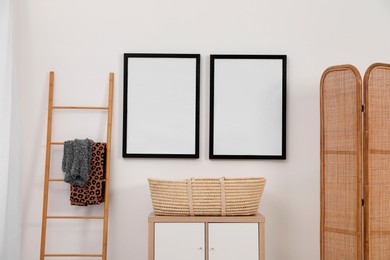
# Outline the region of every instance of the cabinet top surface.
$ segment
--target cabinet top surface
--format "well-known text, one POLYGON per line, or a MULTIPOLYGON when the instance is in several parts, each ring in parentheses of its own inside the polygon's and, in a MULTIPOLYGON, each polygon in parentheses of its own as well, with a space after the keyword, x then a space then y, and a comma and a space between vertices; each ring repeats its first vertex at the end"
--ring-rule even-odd
POLYGON ((246 216, 158 216, 156 215, 152 212, 149 216, 148 220, 150 221, 148 222, 257 222, 262 223, 260 222, 265 222, 265 217, 262 215, 258 213, 256 215, 246 216))

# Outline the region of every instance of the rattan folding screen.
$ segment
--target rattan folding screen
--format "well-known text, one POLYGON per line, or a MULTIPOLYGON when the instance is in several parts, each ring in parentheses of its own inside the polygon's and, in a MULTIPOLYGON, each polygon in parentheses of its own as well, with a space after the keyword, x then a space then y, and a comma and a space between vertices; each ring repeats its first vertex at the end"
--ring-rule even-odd
POLYGON ((366 204, 364 212, 365 248, 365 259, 376 260, 386 260, 390 259, 390 64, 374 64, 368 68, 364 78, 364 100, 366 109, 364 115, 364 193, 366 204))
POLYGON ((366 72, 364 78, 364 104, 362 104, 362 87, 361 78, 357 69, 350 65, 345 65, 330 67, 323 74, 321 81, 321 260, 336 259, 342 260, 349 259, 355 259, 386 260, 390 259, 390 65, 384 64, 373 64, 366 72), (361 181, 364 175, 364 189, 361 181), (364 227, 364 248, 363 245, 363 225, 364 227), (361 209, 365 207, 363 216, 361 209), (364 121, 364 131, 361 129, 364 121))
POLYGON ((336 259, 343 260, 361 259, 362 243, 361 230, 362 208, 360 207, 362 194, 361 156, 362 152, 361 132, 362 128, 361 119, 361 77, 357 69, 350 65, 329 67, 324 73, 321 80, 321 256, 322 260, 336 259))

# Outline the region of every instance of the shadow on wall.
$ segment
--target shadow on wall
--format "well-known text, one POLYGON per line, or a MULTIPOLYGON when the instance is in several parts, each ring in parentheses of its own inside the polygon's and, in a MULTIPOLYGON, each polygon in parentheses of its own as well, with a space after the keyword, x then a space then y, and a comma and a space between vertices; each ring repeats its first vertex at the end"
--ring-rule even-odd
POLYGON ((285 204, 281 203, 281 198, 276 194, 271 192, 267 192, 267 186, 260 204, 259 212, 265 216, 265 249, 266 259, 272 258, 277 259, 289 259, 292 257, 288 255, 289 250, 285 247, 290 244, 289 237, 285 234, 290 234, 290 230, 289 223, 291 223, 289 216, 294 214, 285 214, 288 210, 285 204), (283 248, 279 247, 284 244, 283 248))
POLYGON ((145 178, 145 185, 128 187, 128 186, 114 189, 110 191, 109 229, 108 248, 108 255, 115 259, 147 259, 148 219, 149 214, 153 211, 149 188, 146 177, 145 178), (120 243, 110 243, 110 241, 123 241, 120 243))

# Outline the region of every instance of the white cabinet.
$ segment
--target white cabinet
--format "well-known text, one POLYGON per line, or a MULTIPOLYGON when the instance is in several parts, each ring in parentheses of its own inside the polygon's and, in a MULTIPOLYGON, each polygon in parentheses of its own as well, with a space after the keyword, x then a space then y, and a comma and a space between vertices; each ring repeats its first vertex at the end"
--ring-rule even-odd
POLYGON ((156 216, 152 214, 149 218, 149 260, 264 260, 264 217, 260 215, 240 217, 183 217, 156 216))

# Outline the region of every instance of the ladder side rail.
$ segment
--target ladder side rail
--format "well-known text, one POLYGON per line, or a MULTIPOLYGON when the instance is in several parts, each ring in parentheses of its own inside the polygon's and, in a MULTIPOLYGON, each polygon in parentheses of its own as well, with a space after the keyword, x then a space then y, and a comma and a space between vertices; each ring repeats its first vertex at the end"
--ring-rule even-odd
POLYGON ((111 141, 112 119, 113 97, 114 77, 114 73, 111 72, 109 76, 109 86, 108 109, 107 127, 106 150, 106 168, 105 185, 104 214, 103 235, 102 256, 102 260, 106 260, 107 256, 107 249, 108 227, 108 216, 109 202, 110 180, 110 175, 111 153, 111 141))
POLYGON ((52 70, 50 73, 49 83, 48 112, 47 130, 46 149, 45 173, 44 182, 44 190, 43 201, 42 218, 41 241, 40 260, 44 260, 45 255, 46 235, 47 220, 48 200, 49 177, 50 169, 51 146, 52 124, 53 101, 54 83, 54 73, 52 70))

